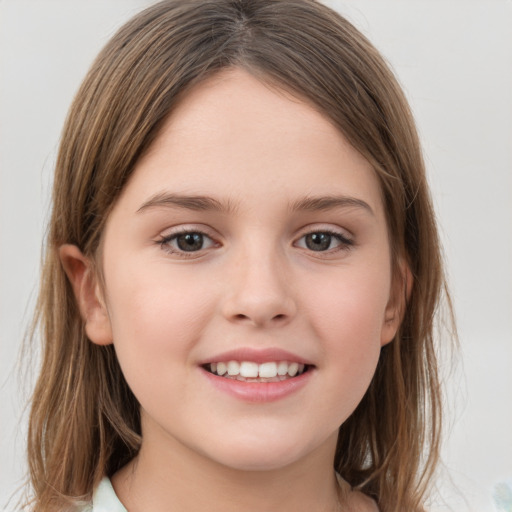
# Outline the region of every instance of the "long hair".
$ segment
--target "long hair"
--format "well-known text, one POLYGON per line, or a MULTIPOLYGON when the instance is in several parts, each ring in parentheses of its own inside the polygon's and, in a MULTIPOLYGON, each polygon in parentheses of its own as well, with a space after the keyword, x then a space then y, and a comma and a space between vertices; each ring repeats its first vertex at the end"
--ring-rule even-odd
POLYGON ((75 244, 94 261, 106 219, 141 155, 149 148, 185 91, 223 69, 237 66, 308 101, 324 114, 372 165, 379 180, 386 213, 395 277, 400 271, 400 261, 407 261, 414 279, 401 327, 392 342, 382 348, 375 376, 367 392, 352 416, 340 427, 334 468, 354 487, 376 499, 382 512, 423 510, 424 497, 438 458, 441 420, 441 399, 433 334, 436 311, 445 286, 435 219, 430 199, 418 137, 406 99, 388 66, 368 40, 340 15, 313 0, 166 0, 143 11, 119 30, 97 57, 74 99, 63 132, 55 173, 52 210, 35 324, 43 345, 42 369, 33 396, 29 428, 28 453, 34 508, 37 512, 63 510, 79 500, 87 500, 103 475, 111 475, 137 454, 141 441, 139 406, 124 379, 112 346, 99 346, 88 341, 74 295, 58 257, 58 248, 65 243, 75 244))

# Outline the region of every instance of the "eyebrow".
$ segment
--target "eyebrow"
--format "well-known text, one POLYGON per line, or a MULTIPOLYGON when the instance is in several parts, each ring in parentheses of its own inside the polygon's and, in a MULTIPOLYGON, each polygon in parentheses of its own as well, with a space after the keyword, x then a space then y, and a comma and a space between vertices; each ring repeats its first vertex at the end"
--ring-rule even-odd
POLYGON ((148 200, 137 210, 137 214, 151 208, 164 207, 175 207, 198 211, 213 211, 221 213, 233 213, 237 208, 230 202, 222 202, 212 197, 200 195, 185 195, 162 192, 154 195, 148 200))
POLYGON ((325 211, 340 208, 360 208, 366 211, 372 215, 376 215, 375 214, 370 205, 366 202, 360 199, 349 196, 328 196, 312 197, 308 196, 293 203, 291 206, 292 211, 325 211))
MULTIPOLYGON (((237 208, 231 201, 223 202, 212 197, 201 195, 185 195, 162 192, 154 195, 139 208, 136 212, 142 212, 148 209, 162 207, 175 207, 197 211, 213 211, 226 214, 235 213, 237 208)), ((360 208, 373 215, 375 214, 368 203, 360 199, 348 196, 325 196, 313 197, 307 196, 292 203, 291 208, 292 211, 325 211, 340 208, 360 208)))

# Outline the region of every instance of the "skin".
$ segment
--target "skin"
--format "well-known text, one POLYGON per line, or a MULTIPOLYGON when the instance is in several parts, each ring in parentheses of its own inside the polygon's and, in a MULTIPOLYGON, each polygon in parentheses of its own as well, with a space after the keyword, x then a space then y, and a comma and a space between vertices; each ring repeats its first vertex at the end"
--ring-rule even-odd
POLYGON ((392 340, 400 322, 400 305, 394 297, 388 234, 378 181, 369 163, 349 145, 340 132, 310 105, 237 69, 226 71, 195 87, 179 104, 148 153, 140 160, 107 221, 102 243, 103 290, 90 269, 90 263, 74 245, 60 248, 62 261, 75 291, 91 342, 114 345, 126 379, 141 405, 143 441, 139 456, 112 478, 117 495, 130 512, 142 510, 165 511, 171 502, 175 511, 284 511, 339 510, 338 499, 345 510, 376 511, 374 502, 347 487, 341 494, 331 469, 338 429, 360 402, 374 374, 381 347, 392 340), (234 348, 283 348, 313 365, 306 384, 290 395, 273 402, 249 403, 218 390, 206 379, 200 364, 234 348), (181 252, 176 238, 161 244, 178 230, 205 233, 201 250, 181 252), (174 204, 177 195, 213 197, 215 208, 196 209, 174 204), (334 232, 348 244, 332 235, 326 250, 312 250, 306 242, 306 234, 334 232), (345 198, 328 208, 307 208, 304 198, 345 198))

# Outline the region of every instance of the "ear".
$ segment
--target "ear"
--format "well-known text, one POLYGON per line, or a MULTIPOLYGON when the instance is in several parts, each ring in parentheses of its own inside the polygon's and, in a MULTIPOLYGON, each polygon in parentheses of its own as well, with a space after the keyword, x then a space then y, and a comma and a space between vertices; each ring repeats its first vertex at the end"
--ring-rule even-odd
POLYGON ((381 347, 392 341, 401 325, 412 290, 413 284, 413 277, 409 265, 403 259, 399 266, 399 271, 393 279, 390 296, 386 309, 381 334, 381 347))
POLYGON ((66 274, 72 286, 77 303, 82 317, 85 323, 86 334, 91 341, 99 345, 106 345, 111 344, 113 339, 110 321, 104 299, 95 273, 91 261, 74 245, 66 244, 59 247, 59 256, 66 274))

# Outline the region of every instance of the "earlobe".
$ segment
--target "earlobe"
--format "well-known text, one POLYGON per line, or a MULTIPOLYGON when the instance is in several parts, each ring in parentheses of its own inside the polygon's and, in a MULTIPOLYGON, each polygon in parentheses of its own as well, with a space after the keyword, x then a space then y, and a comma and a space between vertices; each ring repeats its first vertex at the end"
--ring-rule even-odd
POLYGON ((391 342, 395 336, 403 320, 409 299, 412 292, 413 282, 413 277, 409 265, 404 261, 400 266, 400 270, 399 275, 395 277, 390 297, 386 309, 381 335, 381 347, 391 342))
POLYGON ((86 334, 91 341, 99 345, 107 345, 112 343, 112 333, 110 321, 102 293, 90 259, 83 255, 76 245, 66 244, 59 247, 59 257, 65 272, 72 286, 73 290, 80 312, 85 324, 86 334))

